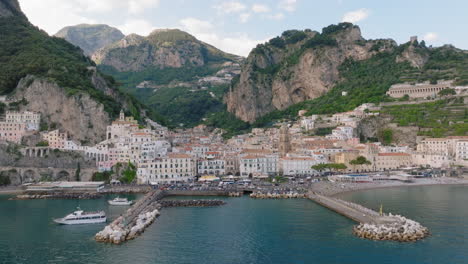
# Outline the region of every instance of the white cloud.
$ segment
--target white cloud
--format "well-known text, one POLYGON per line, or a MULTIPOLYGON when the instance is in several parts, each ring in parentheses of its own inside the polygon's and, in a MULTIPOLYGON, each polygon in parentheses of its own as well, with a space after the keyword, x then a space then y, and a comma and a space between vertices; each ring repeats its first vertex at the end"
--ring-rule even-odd
POLYGON ((297 0, 281 0, 279 4, 279 8, 289 12, 294 12, 296 10, 297 0))
POLYGON ((370 15, 370 10, 368 9, 367 9, 364 8, 352 11, 345 13, 342 19, 342 22, 345 22, 356 23, 365 19, 370 15))
POLYGON ((266 13, 270 11, 270 8, 266 5, 258 4, 254 4, 252 7, 252 11, 255 13, 266 13))
POLYGON ((224 1, 226 2, 222 2, 219 4, 214 6, 214 8, 218 10, 219 13, 228 14, 234 13, 238 13, 244 11, 247 7, 243 3, 235 1, 224 1))
POLYGON ((239 15, 239 19, 241 23, 245 23, 248 22, 249 18, 250 20, 251 14, 249 13, 243 13, 239 15))
POLYGON ((242 33, 229 36, 222 36, 216 33, 216 29, 214 25, 210 22, 190 17, 180 20, 181 28, 186 31, 193 35, 200 40, 210 44, 226 52, 227 52, 243 56, 247 56, 249 53, 257 44, 266 42, 268 40, 258 40, 252 39, 246 34, 242 33))
POLYGON ((131 20, 126 20, 124 24, 120 25, 118 25, 114 26, 118 28, 126 35, 131 34, 131 33, 135 33, 142 36, 146 36, 154 30, 156 28, 151 23, 143 19, 129 19, 131 20))
POLYGON ((439 39, 439 35, 437 33, 433 32, 429 32, 424 35, 423 40, 430 42, 433 42, 438 40, 439 39))
POLYGON ((111 12, 119 15, 123 20, 127 17, 139 14, 150 8, 156 8, 159 4, 161 0, 72 0, 21 0, 21 7, 32 23, 47 31, 50 34, 54 34, 63 27, 83 23, 104 23, 101 20, 102 15, 109 15, 111 12))

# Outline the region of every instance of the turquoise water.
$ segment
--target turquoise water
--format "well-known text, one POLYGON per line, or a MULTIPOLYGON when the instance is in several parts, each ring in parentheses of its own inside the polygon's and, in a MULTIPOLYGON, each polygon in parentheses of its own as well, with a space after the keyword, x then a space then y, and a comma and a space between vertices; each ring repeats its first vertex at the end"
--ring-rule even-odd
MULTIPOLYGON (((151 227, 139 238, 120 246, 95 243, 92 236, 105 225, 67 226, 58 226, 52 223, 51 218, 64 216, 78 205, 77 201, 59 200, 8 201, 6 196, 0 196, 0 263, 130 263, 134 264, 147 263, 217 263, 384 263, 468 263, 468 187, 438 186, 372 190, 342 195, 346 198, 377 209, 383 203, 384 209, 400 213, 419 221, 429 228, 433 234, 430 238, 416 243, 406 244, 391 242, 377 242, 358 239, 351 234, 353 222, 321 207, 308 200, 255 200, 247 198, 226 198, 226 206, 207 208, 167 208, 151 227)), ((104 209, 112 219, 123 213, 124 208, 111 208, 105 203, 108 198, 99 200, 80 201, 80 206, 86 210, 104 209)))

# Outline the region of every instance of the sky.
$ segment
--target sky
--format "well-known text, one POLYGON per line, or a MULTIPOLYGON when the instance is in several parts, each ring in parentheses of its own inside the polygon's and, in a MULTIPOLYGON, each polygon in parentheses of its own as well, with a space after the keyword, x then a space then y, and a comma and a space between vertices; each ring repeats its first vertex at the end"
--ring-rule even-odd
POLYGON ((222 0, 19 0, 21 7, 31 22, 52 35, 64 27, 83 23, 94 24, 107 24, 118 28, 125 34, 135 33, 145 36, 155 29, 162 28, 178 28, 190 33, 199 39, 215 46, 221 50, 246 57, 258 43, 263 43, 289 29, 310 29, 320 31, 323 27, 345 21, 359 25, 365 39, 391 38, 400 43, 409 41, 410 36, 418 36, 419 40, 424 39, 428 45, 439 46, 445 44, 451 44, 459 48, 468 49, 468 37, 466 30, 468 23, 466 16, 468 12, 468 1, 464 0, 384 0, 222 0))

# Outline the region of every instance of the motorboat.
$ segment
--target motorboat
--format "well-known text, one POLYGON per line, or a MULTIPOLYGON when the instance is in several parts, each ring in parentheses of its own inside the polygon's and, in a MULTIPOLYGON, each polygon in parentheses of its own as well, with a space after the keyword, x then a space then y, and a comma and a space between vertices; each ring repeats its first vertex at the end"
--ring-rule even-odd
POLYGON ((118 197, 112 200, 110 200, 107 202, 111 205, 124 206, 128 206, 134 203, 132 202, 134 201, 130 201, 126 198, 122 198, 118 197))
POLYGON ((54 219, 54 222, 59 224, 66 225, 87 224, 105 223, 106 221, 106 215, 104 211, 90 212, 86 212, 82 210, 78 207, 77 210, 70 214, 62 218, 60 218, 54 219))

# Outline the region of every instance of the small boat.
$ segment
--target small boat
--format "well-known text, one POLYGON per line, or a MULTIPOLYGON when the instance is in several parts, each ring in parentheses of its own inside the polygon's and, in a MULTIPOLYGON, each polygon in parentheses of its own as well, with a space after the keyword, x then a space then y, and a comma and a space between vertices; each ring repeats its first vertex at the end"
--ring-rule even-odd
POLYGON ((70 214, 62 218, 60 218, 54 219, 54 222, 60 224, 66 225, 87 224, 103 223, 106 222, 106 215, 104 211, 92 212, 85 212, 78 207, 77 210, 70 214))
POLYGON ((111 205, 114 205, 127 206, 132 204, 133 202, 134 201, 130 201, 126 198, 122 198, 118 197, 112 200, 110 200, 107 202, 111 205))

